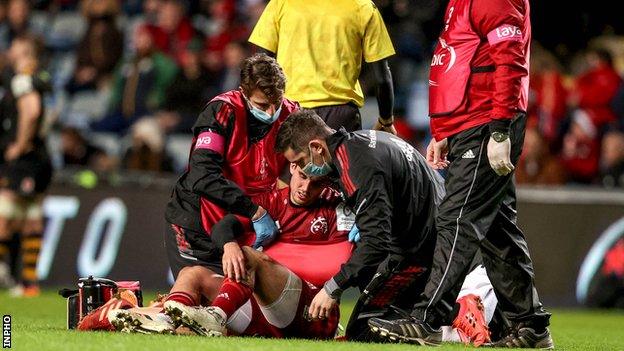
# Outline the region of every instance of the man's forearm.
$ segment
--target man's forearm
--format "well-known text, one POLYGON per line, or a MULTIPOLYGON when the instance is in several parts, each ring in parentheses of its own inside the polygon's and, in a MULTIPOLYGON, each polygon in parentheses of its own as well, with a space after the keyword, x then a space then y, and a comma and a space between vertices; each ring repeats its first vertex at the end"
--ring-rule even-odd
POLYGON ((226 243, 234 241, 242 234, 244 230, 242 225, 234 215, 228 214, 222 219, 213 226, 212 229, 211 238, 215 244, 219 247, 223 247, 226 243))
POLYGON ((15 142, 24 149, 28 148, 31 144, 37 132, 37 125, 38 127, 37 119, 40 113, 40 97, 38 93, 30 93, 19 98, 17 103, 18 117, 18 125, 15 142))
POLYGON ((379 116, 385 120, 390 119, 393 115, 394 96, 392 75, 386 59, 371 63, 371 65, 375 79, 377 103, 378 101, 379 116))

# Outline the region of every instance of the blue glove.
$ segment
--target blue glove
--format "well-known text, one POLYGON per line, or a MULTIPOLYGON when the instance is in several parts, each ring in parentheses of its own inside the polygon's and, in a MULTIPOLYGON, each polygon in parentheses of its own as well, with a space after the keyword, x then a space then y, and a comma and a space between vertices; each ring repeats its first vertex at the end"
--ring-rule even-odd
POLYGON ((352 228, 348 234, 348 241, 351 242, 356 243, 360 241, 360 235, 358 227, 357 228, 356 224, 353 224, 352 228))
POLYGON ((260 218, 252 222, 254 230, 256 234, 256 239, 252 247, 255 249, 266 246, 274 240, 278 232, 278 228, 275 222, 266 211, 260 218))

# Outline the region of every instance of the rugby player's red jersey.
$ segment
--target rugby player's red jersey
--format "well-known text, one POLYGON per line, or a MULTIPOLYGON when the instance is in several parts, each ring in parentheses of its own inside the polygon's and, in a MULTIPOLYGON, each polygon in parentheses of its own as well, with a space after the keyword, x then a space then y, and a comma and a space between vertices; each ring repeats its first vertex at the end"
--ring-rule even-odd
POLYGON ((318 205, 306 207, 297 206, 290 201, 290 189, 288 188, 278 189, 271 192, 254 198, 257 204, 265 208, 277 223, 280 230, 280 235, 275 242, 264 251, 271 257, 291 270, 301 278, 317 286, 322 286, 325 281, 329 279, 339 271, 340 267, 350 256, 353 245, 347 241, 348 233, 354 222, 354 215, 342 205, 318 205))

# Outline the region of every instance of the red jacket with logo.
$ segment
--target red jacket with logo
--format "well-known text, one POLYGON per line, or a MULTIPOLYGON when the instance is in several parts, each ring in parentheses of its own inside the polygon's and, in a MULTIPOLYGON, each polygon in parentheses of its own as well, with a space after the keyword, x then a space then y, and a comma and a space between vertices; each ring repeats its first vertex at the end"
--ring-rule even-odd
POLYGON ((495 119, 512 119, 517 112, 526 112, 528 97, 529 44, 531 39, 531 31, 528 0, 450 0, 445 15, 445 26, 438 42, 431 64, 429 98, 430 125, 434 139, 440 140, 476 126, 488 123, 495 119))

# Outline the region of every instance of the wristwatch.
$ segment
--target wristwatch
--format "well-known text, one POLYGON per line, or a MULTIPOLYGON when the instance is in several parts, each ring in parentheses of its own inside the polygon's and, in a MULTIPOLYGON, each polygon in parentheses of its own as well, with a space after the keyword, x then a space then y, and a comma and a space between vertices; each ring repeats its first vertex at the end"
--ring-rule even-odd
POLYGON ((508 139, 509 138, 509 134, 507 133, 495 131, 496 132, 492 132, 491 135, 492 139, 499 143, 504 141, 508 139))

